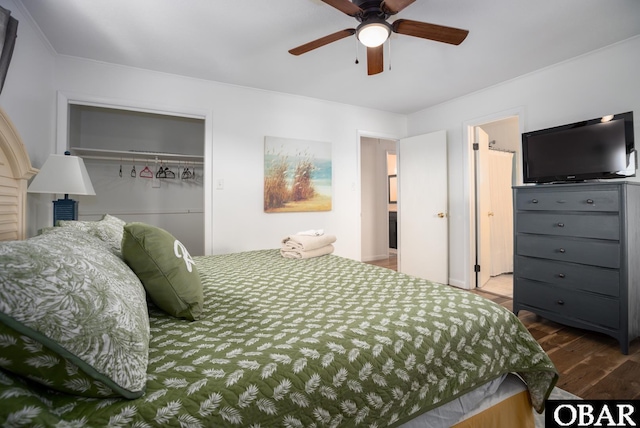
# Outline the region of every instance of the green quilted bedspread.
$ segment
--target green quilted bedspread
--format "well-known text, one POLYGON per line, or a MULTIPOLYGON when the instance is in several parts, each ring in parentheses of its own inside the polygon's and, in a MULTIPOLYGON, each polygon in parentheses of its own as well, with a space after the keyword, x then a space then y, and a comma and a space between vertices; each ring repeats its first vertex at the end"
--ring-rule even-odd
POLYGON ((177 319, 150 308, 151 334, 147 388, 144 396, 135 400, 82 398, 49 392, 4 371, 0 372, 0 426, 39 426, 146 427, 155 426, 200 427, 246 426, 255 427, 396 426, 507 372, 516 372, 526 381, 535 407, 540 411, 558 376, 551 361, 513 313, 475 294, 415 278, 333 255, 303 260, 282 258, 277 249, 195 258, 205 289, 204 318, 194 322, 177 319))

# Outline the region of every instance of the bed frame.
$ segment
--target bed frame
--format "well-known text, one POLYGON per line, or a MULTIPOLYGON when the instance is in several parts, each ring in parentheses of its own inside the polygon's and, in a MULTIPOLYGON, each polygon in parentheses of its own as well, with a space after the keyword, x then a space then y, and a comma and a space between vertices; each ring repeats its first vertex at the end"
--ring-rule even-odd
POLYGON ((26 239, 26 193, 28 180, 39 171, 32 167, 23 142, 14 126, 4 110, 0 108, 0 241, 26 239))

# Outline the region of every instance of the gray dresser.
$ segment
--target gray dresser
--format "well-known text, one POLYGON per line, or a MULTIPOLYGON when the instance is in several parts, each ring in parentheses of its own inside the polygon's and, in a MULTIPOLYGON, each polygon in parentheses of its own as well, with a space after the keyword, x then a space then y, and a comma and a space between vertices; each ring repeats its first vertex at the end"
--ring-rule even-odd
POLYGON ((513 310, 517 315, 520 310, 531 311, 543 317, 563 324, 604 333, 617 339, 624 354, 628 353, 629 342, 640 334, 640 183, 632 182, 605 181, 593 183, 557 184, 514 187, 514 291, 513 310))

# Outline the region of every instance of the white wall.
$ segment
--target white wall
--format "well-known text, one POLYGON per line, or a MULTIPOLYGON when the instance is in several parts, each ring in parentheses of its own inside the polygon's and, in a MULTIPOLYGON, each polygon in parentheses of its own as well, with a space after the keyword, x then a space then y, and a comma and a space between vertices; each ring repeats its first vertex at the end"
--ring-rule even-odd
POLYGON ((640 67, 640 36, 628 40, 556 65, 413 114, 408 117, 408 135, 416 135, 442 129, 447 131, 448 144, 450 239, 449 253, 450 257, 450 284, 467 287, 469 283, 468 238, 469 226, 467 148, 464 123, 474 122, 479 123, 480 119, 503 111, 524 108, 524 130, 529 131, 602 116, 606 114, 635 111, 635 139, 640 142, 640 87, 637 74, 640 67))
MULTIPOLYGON (((0 5, 11 11, 13 17, 19 21, 16 43, 2 93, 0 95, 0 105, 6 112, 16 127, 25 145, 33 166, 39 168, 54 150, 55 124, 55 94, 53 82, 54 60, 53 52, 27 14, 23 13, 22 7, 10 0, 0 0, 0 5)), ((31 194, 27 200, 27 232, 30 237, 36 233, 37 225, 43 226, 51 223, 51 198, 47 195, 31 194)))
POLYGON ((210 111, 212 119, 205 139, 213 154, 205 177, 211 184, 219 179, 224 179, 224 190, 216 190, 212 184, 207 198, 211 198, 212 244, 208 252, 217 253, 279 247, 281 239, 288 234, 303 230, 321 228, 337 237, 336 254, 356 259, 360 258, 359 231, 359 167, 357 157, 359 131, 400 136, 406 134, 406 118, 395 114, 289 95, 245 88, 200 80, 60 56, 56 60, 55 88, 63 93, 85 95, 114 101, 118 104, 146 105, 169 111, 210 111), (273 136, 331 142, 333 163, 333 208, 332 212, 264 214, 263 209, 263 161, 265 136, 273 136))

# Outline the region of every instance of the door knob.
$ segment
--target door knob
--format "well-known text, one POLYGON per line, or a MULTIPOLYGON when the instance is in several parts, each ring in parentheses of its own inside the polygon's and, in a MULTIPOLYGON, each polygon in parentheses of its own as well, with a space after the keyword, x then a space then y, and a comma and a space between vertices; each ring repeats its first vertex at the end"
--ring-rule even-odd
POLYGON ((494 212, 488 212, 488 216, 490 217, 494 216, 494 212))
POLYGON ((446 217, 446 214, 441 212, 436 215, 440 218, 442 218, 446 217))

